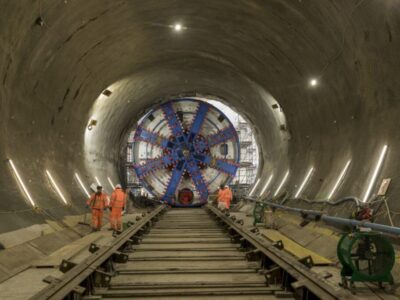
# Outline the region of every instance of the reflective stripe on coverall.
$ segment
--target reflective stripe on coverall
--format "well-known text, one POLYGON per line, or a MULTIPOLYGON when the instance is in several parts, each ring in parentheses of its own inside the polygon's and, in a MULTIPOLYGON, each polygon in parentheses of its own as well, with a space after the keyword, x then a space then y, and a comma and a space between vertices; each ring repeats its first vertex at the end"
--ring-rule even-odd
POLYGON ((110 207, 111 207, 110 221, 110 225, 112 229, 121 231, 122 227, 122 211, 125 206, 126 208, 126 194, 120 188, 116 188, 112 194, 111 197, 110 207))

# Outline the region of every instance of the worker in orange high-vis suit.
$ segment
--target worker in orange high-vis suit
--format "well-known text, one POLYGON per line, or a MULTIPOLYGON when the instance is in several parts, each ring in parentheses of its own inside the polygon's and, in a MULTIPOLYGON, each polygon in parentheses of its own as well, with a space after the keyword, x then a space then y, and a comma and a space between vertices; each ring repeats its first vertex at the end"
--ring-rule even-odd
POLYGON ((118 232, 122 231, 122 221, 121 223, 122 215, 122 211, 125 209, 126 205, 126 199, 127 197, 120 184, 117 184, 111 196, 110 207, 111 208, 110 219, 111 230, 118 231, 118 232))
POLYGON ((100 230, 102 226, 103 212, 106 207, 107 203, 107 196, 106 194, 102 192, 102 186, 98 185, 96 193, 93 193, 87 201, 87 206, 91 208, 92 212, 92 230, 94 231, 98 231, 100 230))
POLYGON ((229 188, 224 185, 221 185, 219 190, 218 193, 218 208, 222 210, 231 208, 230 207, 230 204, 233 196, 232 193, 232 192, 229 188))

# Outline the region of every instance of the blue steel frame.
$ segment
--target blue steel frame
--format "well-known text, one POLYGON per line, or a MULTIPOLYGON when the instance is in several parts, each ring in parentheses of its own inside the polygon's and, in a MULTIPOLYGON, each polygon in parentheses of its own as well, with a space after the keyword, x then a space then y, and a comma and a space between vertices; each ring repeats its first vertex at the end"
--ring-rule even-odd
POLYGON ((172 168, 171 175, 168 185, 161 200, 162 200, 173 206, 183 206, 175 202, 174 200, 178 186, 185 171, 189 174, 200 196, 200 203, 187 205, 184 206, 198 206, 207 203, 209 192, 207 183, 202 176, 198 163, 207 166, 229 175, 227 182, 228 183, 233 179, 239 166, 240 156, 240 148, 238 136, 236 130, 224 113, 210 104, 206 102, 194 99, 183 98, 171 100, 151 110, 146 115, 138 126, 134 137, 135 145, 139 142, 145 142, 159 147, 164 150, 164 154, 141 165, 135 163, 133 167, 141 183, 153 194, 153 190, 144 179, 155 171, 162 168, 172 168), (215 110, 228 121, 229 126, 214 134, 199 138, 199 133, 205 120, 210 108, 215 110), (185 131, 173 107, 173 102, 190 101, 198 103, 198 108, 193 121, 189 130, 185 131), (161 109, 172 133, 172 137, 165 137, 145 129, 142 124, 147 120, 152 113, 161 109), (233 161, 214 157, 204 152, 207 148, 223 143, 229 140, 235 140, 237 158, 233 161))

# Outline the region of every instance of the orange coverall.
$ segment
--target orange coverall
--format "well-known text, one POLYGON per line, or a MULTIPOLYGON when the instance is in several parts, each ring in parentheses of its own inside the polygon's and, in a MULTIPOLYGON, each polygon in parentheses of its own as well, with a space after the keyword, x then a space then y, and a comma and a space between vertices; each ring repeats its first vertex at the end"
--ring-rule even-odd
POLYGON ((87 200, 86 204, 92 209, 92 228, 96 230, 100 230, 102 225, 103 213, 104 208, 106 207, 107 195, 103 193, 95 193, 91 195, 91 197, 87 200))
POLYGON ((232 191, 227 187, 223 188, 225 189, 220 189, 218 192, 218 202, 224 202, 227 209, 229 209, 231 200, 232 200, 232 191))
POLYGON ((125 206, 126 208, 126 196, 125 192, 121 189, 120 188, 116 188, 112 194, 111 196, 110 207, 111 208, 110 221, 111 229, 121 231, 122 227, 122 221, 121 223, 122 215, 122 211, 125 206))

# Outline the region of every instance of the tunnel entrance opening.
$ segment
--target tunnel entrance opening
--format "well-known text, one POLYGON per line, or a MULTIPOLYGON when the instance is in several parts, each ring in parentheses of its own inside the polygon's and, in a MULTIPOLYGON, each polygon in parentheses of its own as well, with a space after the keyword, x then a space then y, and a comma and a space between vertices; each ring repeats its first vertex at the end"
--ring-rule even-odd
POLYGON ((201 205, 207 202, 208 198, 216 192, 221 184, 229 184, 234 190, 244 192, 254 181, 258 165, 258 148, 250 124, 240 115, 219 101, 206 98, 184 98, 172 100, 153 108, 142 117, 131 132, 128 139, 126 161, 127 184, 135 194, 149 194, 169 203, 175 206, 194 206, 201 205), (193 197, 187 197, 189 190, 193 193, 193 197))

